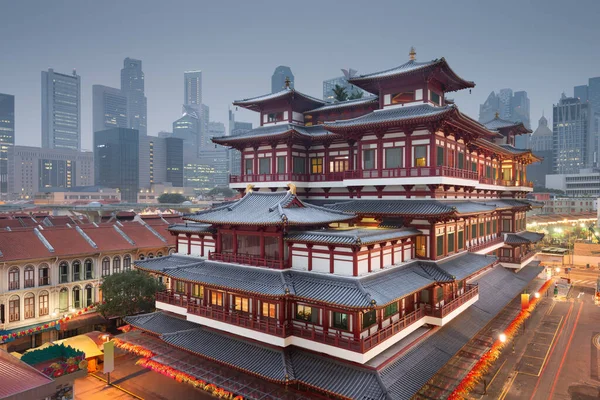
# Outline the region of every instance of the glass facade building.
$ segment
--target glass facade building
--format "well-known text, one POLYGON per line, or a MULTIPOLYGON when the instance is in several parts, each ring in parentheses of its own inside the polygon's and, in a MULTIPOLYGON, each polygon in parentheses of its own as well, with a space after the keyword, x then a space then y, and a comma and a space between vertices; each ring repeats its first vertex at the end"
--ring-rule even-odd
POLYGON ((142 61, 125 57, 124 66, 121 72, 121 91, 127 96, 128 104, 128 116, 129 122, 127 127, 138 130, 141 135, 147 135, 147 100, 144 94, 145 87, 144 78, 144 74, 142 70, 142 61))
POLYGON ((183 158, 184 140, 177 138, 171 137, 164 139, 166 142, 166 181, 171 183, 175 187, 184 187, 184 171, 183 169, 184 165, 183 158))
POLYGON ((9 147, 14 146, 15 136, 15 109, 14 96, 12 95, 0 93, 0 199, 7 195, 8 191, 8 153, 9 147))
POLYGON ((93 132, 114 128, 127 128, 129 123, 128 116, 128 103, 127 96, 121 90, 101 85, 93 85, 93 132))
POLYGON ((583 103, 577 98, 568 98, 563 95, 558 104, 553 105, 553 147, 554 161, 553 172, 557 174, 563 174, 578 173, 580 169, 590 166, 596 145, 594 137, 589 134, 590 126, 590 111, 588 103, 583 103))
POLYGON ((195 71, 184 71, 184 105, 199 106, 202 102, 202 71, 199 70, 195 71))
POLYGON ((74 70, 71 75, 56 73, 52 68, 47 71, 42 71, 42 147, 49 148, 81 150, 81 80, 74 70))
POLYGON ((286 85, 286 79, 290 79, 290 88, 293 89, 294 87, 294 76, 292 72, 290 67, 286 66, 278 66, 275 70, 272 76, 271 81, 271 92, 274 93, 278 92, 284 89, 286 85))

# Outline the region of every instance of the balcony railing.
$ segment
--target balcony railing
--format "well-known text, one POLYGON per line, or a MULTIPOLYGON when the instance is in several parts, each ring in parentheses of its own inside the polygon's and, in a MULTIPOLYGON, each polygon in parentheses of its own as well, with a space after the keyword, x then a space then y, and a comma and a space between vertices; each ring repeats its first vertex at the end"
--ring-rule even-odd
POLYGON ((188 295, 183 294, 175 293, 169 290, 165 291, 157 292, 155 298, 157 302, 163 302, 172 305, 187 308, 189 303, 188 295))
POLYGON ((534 250, 527 253, 518 257, 508 257, 500 256, 499 259, 500 262, 512 263, 516 264, 520 264, 525 261, 526 261, 534 256, 538 252, 534 250))
POLYGON ((440 307, 429 310, 428 313, 437 318, 442 318, 454 311, 473 298, 478 294, 478 285, 466 285, 464 293, 458 297, 451 301, 440 307))
POLYGON ((479 180, 480 183, 493 185, 497 186, 514 187, 529 187, 533 188, 533 182, 527 181, 520 181, 506 180, 483 177, 480 177, 479 180))
POLYGON ((471 252, 475 252, 488 247, 498 244, 503 242, 503 238, 502 236, 498 236, 498 237, 493 238, 490 240, 480 243, 474 245, 468 246, 468 251, 471 252))
POLYGON ((18 281, 11 281, 10 283, 9 281, 8 288, 10 290, 16 290, 20 288, 19 283, 18 281))
POLYGON ((188 307, 188 313, 238 326, 281 337, 289 336, 286 324, 280 324, 277 320, 253 318, 252 316, 243 314, 236 312, 228 312, 225 310, 201 305, 189 304, 188 307))
POLYGON ((479 173, 463 169, 443 166, 438 167, 424 167, 402 168, 383 169, 380 171, 375 169, 373 170, 366 170, 346 171, 345 179, 358 179, 381 178, 398 178, 429 177, 434 177, 441 176, 477 180, 479 173))
POLYGON ((50 284, 50 280, 49 277, 39 277, 39 286, 45 286, 50 284))
POLYGON ((262 258, 258 256, 244 254, 222 253, 214 253, 210 252, 209 255, 209 260, 216 261, 220 261, 224 262, 241 264, 253 266, 262 266, 275 269, 282 269, 282 263, 279 259, 262 258))

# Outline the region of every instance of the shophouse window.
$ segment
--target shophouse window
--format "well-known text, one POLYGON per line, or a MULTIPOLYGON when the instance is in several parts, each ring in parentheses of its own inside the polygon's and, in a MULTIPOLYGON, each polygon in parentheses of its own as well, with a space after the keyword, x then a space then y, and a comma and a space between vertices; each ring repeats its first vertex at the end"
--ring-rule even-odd
POLYGON ((79 281, 81 278, 81 262, 78 260, 74 261, 73 261, 72 265, 73 281, 79 281))
POLYGON ((81 291, 80 287, 77 286, 73 288, 73 307, 77 309, 81 308, 81 291))
POLYGON ((323 173, 323 158, 321 157, 314 157, 316 158, 311 158, 311 174, 319 174, 323 173))
POLYGON ((33 287, 35 286, 34 273, 34 267, 30 265, 25 267, 24 274, 24 287, 26 288, 33 287))
POLYGON ((38 271, 39 275, 39 286, 49 285, 50 284, 49 273, 49 267, 47 264, 43 264, 39 269, 38 271))
POLYGON ((39 317, 44 316, 49 314, 49 293, 46 291, 41 291, 38 298, 39 302, 39 317))
POLYGON ((385 149, 385 168, 387 169, 398 168, 402 168, 402 164, 403 151, 402 153, 403 148, 399 147, 395 147, 393 148, 389 148, 385 149))
POLYGON ((88 284, 85 288, 85 301, 86 306, 91 306, 89 305, 93 304, 94 298, 94 293, 92 285, 88 284))
POLYGON ((20 319, 20 300, 19 296, 12 296, 9 300, 9 322, 13 322, 21 320, 20 319))
POLYGON ((425 145, 419 145, 414 147, 414 166, 418 167, 422 167, 427 166, 427 161, 426 157, 427 153, 427 146, 425 145))
POLYGON ((363 169, 366 170, 370 170, 375 169, 375 149, 368 149, 363 151, 363 169))
POLYGON ((386 317, 386 318, 396 314, 398 311, 398 304, 399 303, 395 302, 388 305, 384 308, 384 317, 386 317))
POLYGON ((131 257, 130 255, 126 255, 123 259, 123 270, 126 271, 130 271, 131 269, 131 257))
POLYGON ((35 318, 35 297, 33 293, 29 293, 25 295, 24 300, 24 318, 26 319, 31 318, 35 318))
POLYGON ((108 257, 104 257, 102 261, 102 277, 109 276, 110 274, 110 260, 108 257))
POLYGON ((276 318, 276 304, 264 302, 262 302, 262 315, 263 317, 272 318, 276 318))
POLYGON ((313 323, 318 323, 319 318, 319 314, 318 309, 308 306, 300 304, 296 306, 296 319, 305 321, 313 323))
POLYGON ((93 264, 92 260, 88 259, 84 261, 85 273, 85 279, 93 279, 93 264))
POLYGON ((374 309, 363 314, 362 326, 363 330, 373 325, 377 322, 377 311, 374 309))
POLYGON ((271 160, 271 158, 259 158, 259 174, 270 174, 271 160))
POLYGON ((68 263, 66 262, 61 262, 59 266, 59 283, 67 283, 68 281, 68 263))
POLYGON ((339 329, 348 330, 348 314, 339 312, 333 312, 333 327, 339 329))

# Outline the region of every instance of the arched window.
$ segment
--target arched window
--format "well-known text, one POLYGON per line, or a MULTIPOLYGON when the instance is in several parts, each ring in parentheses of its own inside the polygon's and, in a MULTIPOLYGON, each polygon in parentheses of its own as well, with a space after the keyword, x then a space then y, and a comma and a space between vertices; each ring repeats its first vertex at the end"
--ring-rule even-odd
POLYGON ((24 287, 26 288, 30 288, 35 286, 34 271, 34 267, 31 265, 29 265, 25 267, 24 274, 24 287))
POLYGON ((68 270, 69 268, 68 263, 63 261, 59 265, 59 283, 67 283, 68 281, 68 270))
POLYGON ((73 281, 77 281, 81 280, 81 275, 82 277, 81 270, 81 262, 78 260, 76 260, 72 262, 73 281))
POLYGON ((123 259, 123 270, 126 271, 130 271, 131 269, 131 256, 129 255, 125 255, 123 259))
POLYGON ((19 282, 20 278, 19 275, 20 275, 18 267, 12 267, 11 269, 10 267, 8 274, 9 290, 16 290, 20 288, 20 286, 19 282))
POLYGON ((19 296, 12 296, 9 300, 9 322, 13 322, 21 320, 20 319, 20 300, 19 296))
POLYGON ((110 260, 108 257, 104 257, 102 261, 102 277, 109 276, 110 274, 110 260))
POLYGON ((81 308, 82 299, 81 298, 82 292, 81 294, 81 289, 79 286, 75 286, 74 288, 73 286, 73 306, 76 310, 77 309, 81 308))
POLYGON ((139 260, 145 260, 145 256, 144 254, 140 254, 138 257, 139 260))
POLYGON ((113 274, 122 272, 121 271, 121 260, 119 256, 115 256, 113 259, 113 274))
POLYGON ((35 318, 35 295, 32 293, 27 293, 24 297, 24 318, 26 319, 31 318, 35 318))
POLYGON ((154 258, 154 254, 153 253, 149 253, 148 256, 149 259, 153 259, 154 258))
POLYGON ((94 298, 94 293, 93 286, 90 284, 89 284, 85 286, 85 301, 86 307, 87 307, 93 304, 94 298))
POLYGON ((39 275, 39 286, 43 286, 51 284, 50 283, 50 277, 49 272, 50 270, 48 265, 46 264, 41 264, 38 271, 39 272, 38 277, 39 275))
POLYGON ((93 279, 93 261, 90 259, 86 259, 84 263, 85 271, 85 279, 87 280, 89 279, 93 279))
POLYGON ((68 310, 68 289, 66 288, 62 288, 59 293, 59 311, 62 312, 67 312, 68 310))
POLYGON ((158 258, 163 257, 163 253, 162 252, 158 252, 157 255, 158 258))
POLYGON ((48 291, 41 291, 38 296, 39 300, 39 316, 44 316, 49 314, 49 295, 48 291))

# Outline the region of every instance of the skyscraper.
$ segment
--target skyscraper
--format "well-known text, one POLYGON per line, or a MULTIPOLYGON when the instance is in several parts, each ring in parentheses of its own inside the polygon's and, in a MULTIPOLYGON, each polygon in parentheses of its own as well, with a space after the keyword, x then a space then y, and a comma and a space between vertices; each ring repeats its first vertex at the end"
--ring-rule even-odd
POLYGON ((80 150, 81 146, 81 80, 74 70, 71 75, 56 73, 52 68, 47 71, 42 71, 41 75, 42 79, 42 147, 47 148, 62 148, 67 149, 80 150))
POLYGON ((579 86, 575 86, 574 89, 574 97, 579 99, 582 103, 586 103, 588 100, 588 85, 581 85, 579 86))
POLYGON ((127 111, 128 105, 127 96, 121 90, 101 85, 93 85, 93 132, 114 128, 127 128, 129 123, 127 111))
POLYGON ((593 136, 589 134, 591 115, 588 103, 583 103, 577 98, 567 97, 563 94, 559 102, 553 106, 553 149, 554 161, 553 172, 557 174, 565 174, 578 173, 580 169, 591 167, 597 147, 597 142, 593 136))
POLYGON ((0 198, 3 198, 8 192, 8 151, 10 147, 14 146, 15 136, 15 109, 14 96, 12 95, 0 93, 0 198))
POLYGON ((137 195, 139 187, 139 140, 140 134, 136 129, 115 128, 102 131, 94 132, 94 163, 95 181, 96 185, 119 189, 121 194, 122 201, 134 203, 137 202, 137 195))
POLYGON ((183 159, 184 143, 182 139, 172 137, 164 139, 166 143, 166 181, 171 183, 175 187, 183 187, 184 175, 184 163, 183 159))
POLYGON ((142 70, 142 61, 137 59, 125 58, 124 62, 124 66, 121 72, 121 91, 128 97, 128 108, 129 128, 138 130, 141 135, 147 135, 147 100, 144 94, 144 74, 142 70))
POLYGON ((172 136, 183 140, 186 150, 195 156, 197 155, 199 143, 201 139, 201 134, 200 130, 201 126, 201 122, 199 118, 199 109, 192 106, 183 105, 183 116, 174 122, 173 121, 172 136))
POLYGON ((198 70, 194 71, 184 71, 184 105, 199 106, 202 102, 202 70, 198 70))
POLYGON ((539 121, 538 127, 531 136, 529 146, 534 154, 542 159, 542 161, 531 164, 527 166, 527 178, 534 183, 535 186, 545 186, 545 176, 551 174, 553 170, 553 131, 549 128, 547 119, 543 115, 539 121))
MULTIPOLYGON (((513 93, 512 89, 507 88, 499 90, 498 94, 492 91, 484 103, 480 105, 479 122, 486 123, 494 119, 497 112, 500 118, 514 122, 522 122, 526 128, 531 129, 530 114, 530 101, 526 91, 518 91, 513 93)), ((516 137, 515 144, 516 148, 526 148, 528 144, 529 135, 521 135, 516 137)))
POLYGON ((271 92, 273 93, 278 92, 282 90, 286 87, 286 79, 289 79, 290 81, 289 87, 293 89, 294 87, 294 76, 289 66, 278 66, 275 70, 272 76, 271 81, 271 92))
POLYGON ((593 157, 589 159, 592 167, 600 167, 600 77, 595 77, 593 78, 589 78, 588 85, 574 86, 574 97, 579 99, 584 104, 588 104, 589 110, 589 126, 590 144, 594 149, 593 157))

